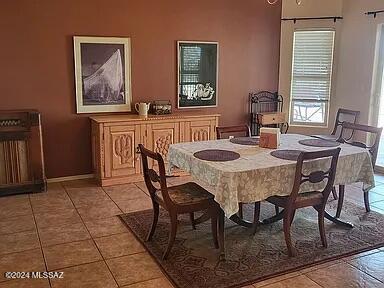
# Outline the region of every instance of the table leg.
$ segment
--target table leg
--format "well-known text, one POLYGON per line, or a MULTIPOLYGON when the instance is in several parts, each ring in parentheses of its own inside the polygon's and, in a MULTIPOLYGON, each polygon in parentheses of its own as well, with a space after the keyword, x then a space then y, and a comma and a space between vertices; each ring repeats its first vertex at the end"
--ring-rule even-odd
MULTIPOLYGON (((237 214, 235 214, 229 218, 230 220, 239 225, 248 228, 252 228, 254 225, 254 223, 243 219, 237 214)), ((194 224, 197 225, 207 221, 212 217, 210 215, 206 210, 202 215, 194 220, 194 224)))
POLYGON ((324 217, 328 220, 338 225, 348 228, 352 228, 355 226, 351 223, 347 222, 340 220, 340 219, 333 216, 332 216, 325 211, 325 213, 324 217))
MULTIPOLYGON (((333 216, 332 216, 325 211, 325 213, 324 217, 328 220, 338 225, 348 228, 352 228, 355 227, 351 223, 343 221, 333 216)), ((284 214, 284 210, 279 213, 279 214, 269 218, 263 220, 263 222, 262 222, 264 225, 271 224, 275 222, 279 221, 283 218, 284 214)))

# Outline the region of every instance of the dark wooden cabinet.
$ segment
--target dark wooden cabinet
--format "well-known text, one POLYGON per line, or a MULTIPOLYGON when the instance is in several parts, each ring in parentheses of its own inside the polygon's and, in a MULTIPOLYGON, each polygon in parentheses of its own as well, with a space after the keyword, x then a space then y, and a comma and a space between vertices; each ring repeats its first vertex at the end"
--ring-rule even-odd
POLYGON ((15 194, 34 192, 46 191, 46 178, 44 168, 43 150, 41 128, 41 116, 39 112, 34 110, 22 110, 18 111, 0 111, 0 196, 15 194))

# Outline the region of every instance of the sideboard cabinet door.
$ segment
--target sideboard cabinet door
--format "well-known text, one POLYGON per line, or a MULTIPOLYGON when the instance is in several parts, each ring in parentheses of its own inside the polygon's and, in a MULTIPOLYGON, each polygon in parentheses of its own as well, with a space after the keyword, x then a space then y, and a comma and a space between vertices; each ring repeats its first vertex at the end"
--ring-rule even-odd
POLYGON ((179 142, 179 123, 160 123, 158 124, 151 124, 147 125, 147 144, 149 149, 157 153, 161 154, 166 163, 169 147, 170 145, 179 142))
POLYGON ((194 142, 197 141, 203 141, 214 140, 215 138, 215 130, 216 124, 214 120, 203 120, 205 121, 201 121, 187 122, 185 126, 186 126, 186 141, 194 142))
POLYGON ((105 178, 133 175, 140 173, 140 161, 136 149, 140 140, 140 125, 126 125, 122 126, 118 126, 104 127, 105 156, 105 178))

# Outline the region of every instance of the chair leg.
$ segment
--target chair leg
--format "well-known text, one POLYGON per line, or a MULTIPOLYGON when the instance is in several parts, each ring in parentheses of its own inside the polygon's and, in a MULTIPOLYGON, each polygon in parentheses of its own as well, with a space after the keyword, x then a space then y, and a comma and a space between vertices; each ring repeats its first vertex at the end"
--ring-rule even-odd
POLYGON ((170 252, 175 240, 177 229, 177 214, 175 213, 170 213, 171 226, 171 230, 170 231, 168 245, 165 252, 164 253, 162 258, 164 259, 162 260, 166 260, 169 255, 170 252))
POLYGON ((253 229, 252 233, 253 235, 256 234, 257 228, 259 227, 260 223, 259 224, 260 214, 260 202, 255 202, 254 213, 253 229))
POLYGON ((150 241, 152 238, 156 228, 158 222, 159 210, 159 204, 153 201, 153 219, 152 223, 151 228, 147 236, 146 241, 150 241))
POLYGON ((279 206, 275 205, 275 214, 276 216, 280 213, 279 208, 279 206))
POLYGON ((336 188, 335 185, 332 189, 332 192, 334 200, 337 200, 338 199, 337 190, 336 192, 336 188))
POLYGON ((364 192, 364 202, 366 210, 366 212, 370 212, 371 211, 370 206, 369 199, 369 195, 368 193, 370 192, 366 191, 368 192, 364 192))
POLYGON ((289 256, 291 257, 296 255, 296 252, 293 246, 292 245, 290 231, 291 222, 292 218, 292 214, 291 213, 287 213, 284 215, 283 222, 283 227, 286 245, 287 245, 288 253, 289 256))
POLYGON ((219 248, 218 235, 218 216, 216 211, 215 211, 211 213, 211 227, 213 239, 215 249, 217 249, 219 248))
POLYGON ((239 209, 238 214, 241 219, 243 219, 243 203, 239 202, 239 209))
POLYGON ((326 236, 325 232, 324 221, 325 210, 320 207, 316 208, 318 209, 314 208, 318 211, 318 221, 319 229, 321 240, 323 247, 327 248, 328 247, 327 242, 326 236))
POLYGON ((218 239, 219 243, 220 255, 219 259, 221 260, 225 260, 225 244, 224 222, 224 218, 225 216, 223 211, 220 207, 218 218, 218 239))
POLYGON ((338 203, 337 207, 336 218, 339 218, 341 214, 342 206, 343 208, 344 195, 345 189, 345 185, 339 185, 339 196, 338 203))
POLYGON ((196 230, 196 227, 194 219, 194 213, 192 212, 188 215, 190 215, 190 219, 193 231, 194 230, 196 230))
POLYGON ((293 210, 291 218, 290 224, 291 226, 294 219, 296 211, 297 210, 293 210))

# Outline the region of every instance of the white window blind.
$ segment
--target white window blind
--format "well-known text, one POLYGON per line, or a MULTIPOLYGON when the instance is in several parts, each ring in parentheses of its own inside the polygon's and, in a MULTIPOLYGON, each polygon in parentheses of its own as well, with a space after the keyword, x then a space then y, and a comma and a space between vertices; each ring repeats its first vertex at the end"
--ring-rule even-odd
POLYGON ((328 105, 330 96, 335 33, 333 30, 308 30, 304 31, 294 31, 293 61, 292 66, 291 95, 291 123, 296 124, 322 125, 327 123, 328 105))

